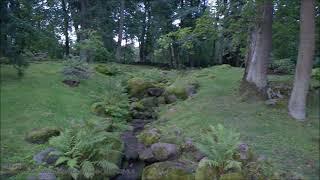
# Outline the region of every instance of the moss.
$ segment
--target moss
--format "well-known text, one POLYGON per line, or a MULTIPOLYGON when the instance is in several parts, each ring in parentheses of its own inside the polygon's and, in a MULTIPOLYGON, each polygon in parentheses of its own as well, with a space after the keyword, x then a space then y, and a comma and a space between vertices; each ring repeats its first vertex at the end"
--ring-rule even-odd
POLYGON ((217 174, 216 170, 212 167, 210 165, 207 159, 205 158, 204 158, 199 162, 195 175, 195 180, 208 180, 206 179, 216 180, 217 178, 217 174))
POLYGON ((312 69, 312 77, 317 80, 320 81, 320 68, 316 68, 312 69))
POLYGON ((120 139, 108 139, 107 142, 108 144, 112 144, 112 150, 115 150, 107 153, 109 154, 106 154, 107 160, 113 163, 114 163, 120 167, 122 159, 122 157, 123 153, 122 153, 124 149, 124 145, 120 139))
POLYGON ((155 163, 151 165, 144 168, 142 176, 142 180, 160 180, 164 179, 169 180, 192 180, 194 179, 194 175, 191 169, 190 169, 185 165, 181 163, 175 162, 165 161, 167 162, 163 162, 155 163))
POLYGON ((54 136, 58 136, 60 134, 60 130, 57 128, 40 128, 42 129, 37 129, 33 130, 27 134, 26 139, 25 137, 26 141, 27 141, 31 143, 41 144, 47 142, 50 138, 54 136))
POLYGON ((139 102, 132 102, 130 106, 131 111, 132 110, 136 110, 141 111, 145 109, 145 107, 141 101, 137 101, 139 102))
POLYGON ((138 96, 144 93, 145 90, 154 86, 153 85, 150 81, 147 81, 141 78, 131 78, 133 79, 129 79, 127 82, 129 93, 132 96, 138 96))
POLYGON ((229 173, 221 175, 220 180, 245 180, 245 177, 241 174, 243 173, 229 173))
POLYGON ((185 87, 184 86, 180 86, 175 84, 173 84, 171 85, 166 88, 167 94, 173 94, 177 97, 181 99, 185 99, 188 98, 188 95, 185 87))
POLYGON ((138 135, 138 137, 139 141, 146 145, 150 145, 158 142, 160 138, 160 136, 159 131, 155 129, 150 129, 152 130, 145 130, 138 135))

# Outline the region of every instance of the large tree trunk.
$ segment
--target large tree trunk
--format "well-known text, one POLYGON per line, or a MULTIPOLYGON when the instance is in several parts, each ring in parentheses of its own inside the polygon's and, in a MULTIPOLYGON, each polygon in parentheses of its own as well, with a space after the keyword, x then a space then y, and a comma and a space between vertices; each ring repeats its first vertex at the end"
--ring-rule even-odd
POLYGON ((258 14, 259 16, 257 25, 251 36, 251 40, 247 57, 246 62, 246 68, 244 76, 244 81, 254 86, 260 93, 265 94, 267 85, 267 67, 269 60, 272 47, 272 24, 273 8, 271 0, 265 0, 258 4, 258 14))
POLYGON ((146 30, 147 24, 146 26, 147 20, 147 1, 144 2, 145 7, 144 18, 143 17, 142 29, 141 33, 140 40, 139 52, 140 62, 145 62, 145 53, 144 55, 145 49, 145 42, 146 30))
POLYGON ((124 12, 125 4, 125 0, 121 0, 120 3, 120 12, 119 25, 118 38, 116 54, 116 58, 118 62, 121 62, 121 45, 123 33, 124 19, 124 12))
POLYGON ((306 117, 306 100, 309 87, 310 78, 312 67, 312 61, 314 56, 315 46, 315 0, 301 0, 300 19, 300 41, 299 46, 298 59, 296 67, 295 77, 293 89, 291 94, 288 107, 290 115, 294 118, 298 120, 304 120, 306 117))
POLYGON ((62 0, 62 6, 64 21, 64 27, 65 43, 65 55, 68 56, 69 54, 69 36, 68 32, 69 26, 69 18, 68 11, 66 3, 66 0, 62 0))
MULTIPOLYGON (((80 19, 81 31, 79 35, 80 39, 80 42, 86 39, 87 38, 86 35, 85 31, 88 27, 87 20, 88 17, 87 16, 88 13, 87 12, 88 1, 86 0, 80 0, 80 19)), ((80 48, 80 60, 87 61, 88 61, 88 53, 86 49, 80 48)))

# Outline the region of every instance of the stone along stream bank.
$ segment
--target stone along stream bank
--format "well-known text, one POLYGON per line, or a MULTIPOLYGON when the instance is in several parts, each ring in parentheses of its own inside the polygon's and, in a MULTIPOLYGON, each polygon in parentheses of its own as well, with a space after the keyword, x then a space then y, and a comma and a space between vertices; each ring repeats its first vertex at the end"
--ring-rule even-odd
MULTIPOLYGON (((177 160, 181 152, 178 145, 169 143, 159 142, 161 134, 158 129, 149 127, 147 124, 157 120, 156 108, 161 104, 169 104, 174 102, 178 99, 174 94, 168 95, 163 88, 147 88, 140 97, 132 97, 130 100, 130 110, 132 118, 131 124, 132 128, 129 130, 122 133, 121 138, 125 146, 121 169, 121 174, 111 179, 116 180, 125 180, 148 179, 174 178, 175 179, 190 179, 196 168, 178 161, 177 160), (163 177, 157 175, 158 173, 152 171, 156 171, 163 175, 163 177)), ((194 91, 190 91, 189 95, 193 95, 195 92, 195 88, 188 88, 194 91)), ((202 156, 198 153, 198 161, 202 156)))

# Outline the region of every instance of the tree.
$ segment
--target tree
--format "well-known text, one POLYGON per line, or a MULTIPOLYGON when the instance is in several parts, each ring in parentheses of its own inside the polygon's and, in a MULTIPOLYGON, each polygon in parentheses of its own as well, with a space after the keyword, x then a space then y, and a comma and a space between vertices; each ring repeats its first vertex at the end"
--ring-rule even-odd
POLYGON ((261 2, 256 2, 259 4, 257 5, 258 13, 257 24, 251 35, 251 40, 247 56, 246 63, 246 68, 245 72, 244 77, 245 82, 254 85, 257 91, 265 95, 267 84, 267 65, 269 61, 272 48, 272 26, 273 6, 271 0, 264 0, 261 2))
POLYGON ((68 10, 66 0, 61 0, 63 13, 64 21, 64 28, 63 26, 65 38, 65 55, 68 56, 69 54, 69 31, 68 33, 69 29, 69 19, 68 10))
POLYGON ((117 46, 116 57, 118 62, 121 62, 121 46, 123 33, 124 19, 124 12, 125 4, 125 0, 121 0, 120 3, 120 11, 119 24, 118 39, 117 46))
POLYGON ((290 115, 294 118, 298 120, 304 120, 306 117, 306 100, 309 87, 310 78, 312 67, 312 62, 314 57, 315 47, 315 0, 301 0, 300 17, 300 39, 299 46, 298 59, 296 67, 295 78, 292 92, 290 98, 288 107, 290 115))

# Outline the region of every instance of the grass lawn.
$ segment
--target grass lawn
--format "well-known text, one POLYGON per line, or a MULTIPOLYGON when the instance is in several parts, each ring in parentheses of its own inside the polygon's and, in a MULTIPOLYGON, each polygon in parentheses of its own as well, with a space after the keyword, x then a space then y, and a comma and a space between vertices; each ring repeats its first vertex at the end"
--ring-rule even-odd
MULTIPOLYGON (((220 66, 198 70, 181 72, 182 78, 187 79, 192 77, 199 81, 200 89, 195 96, 184 101, 180 101, 173 105, 161 107, 160 118, 167 121, 156 121, 154 125, 164 132, 179 128, 186 136, 197 139, 200 133, 212 125, 220 123, 241 133, 243 141, 248 143, 259 153, 271 158, 281 170, 290 170, 303 174, 311 179, 318 179, 319 169, 319 98, 316 98, 318 94, 311 97, 308 106, 308 118, 306 123, 296 122, 287 115, 286 105, 275 108, 269 107, 262 102, 245 102, 238 92, 240 82, 243 72, 241 68, 224 68, 220 66)), ((93 118, 97 117, 90 112, 90 106, 95 101, 94 97, 104 93, 117 81, 136 75, 151 76, 161 78, 161 73, 157 70, 144 67, 120 65, 122 71, 128 72, 132 75, 117 76, 111 81, 105 76, 96 74, 89 80, 80 83, 79 87, 71 88, 60 82, 64 79, 60 73, 62 67, 62 63, 45 62, 37 64, 32 64, 27 70, 25 76, 21 79, 17 78, 15 69, 10 66, 1 66, 1 163, 23 162, 32 164, 32 156, 37 152, 43 149, 48 144, 36 145, 27 143, 24 139, 26 133, 34 128, 54 126, 63 128, 69 126, 71 121, 78 121, 82 119, 93 118)), ((274 81, 292 82, 292 76, 271 76, 269 80, 274 81)), ((177 71, 172 71, 166 75, 172 79, 176 78, 177 71)))
MULTIPOLYGON (((164 119, 166 123, 159 123, 158 126, 164 131, 169 131, 176 128, 180 128, 188 136, 197 139, 200 133, 206 129, 210 125, 222 124, 226 127, 232 128, 241 133, 243 141, 248 143, 260 154, 267 156, 276 163, 277 167, 283 170, 290 170, 306 176, 312 179, 318 179, 319 171, 319 93, 309 98, 307 122, 303 123, 295 121, 288 116, 286 105, 275 108, 266 106, 263 102, 244 102, 238 92, 240 81, 243 74, 243 70, 239 68, 229 68, 214 67, 191 73, 189 75, 197 78, 200 83, 200 89, 194 98, 182 101, 173 106, 163 107, 160 118, 164 119)), ((279 81, 288 82, 292 81, 292 76, 272 76, 268 79, 272 81, 279 81)))
POLYGON ((90 112, 90 106, 93 101, 92 96, 104 91, 106 87, 106 81, 104 76, 96 74, 91 80, 81 82, 78 88, 71 88, 62 83, 62 75, 60 74, 62 63, 55 63, 31 64, 28 68, 25 75, 22 79, 18 79, 15 70, 10 66, 1 66, 1 163, 18 162, 27 162, 32 161, 32 156, 36 152, 43 149, 43 145, 36 145, 27 143, 24 139, 26 133, 34 128, 47 127, 67 127, 71 121, 75 121, 95 117, 90 112))

